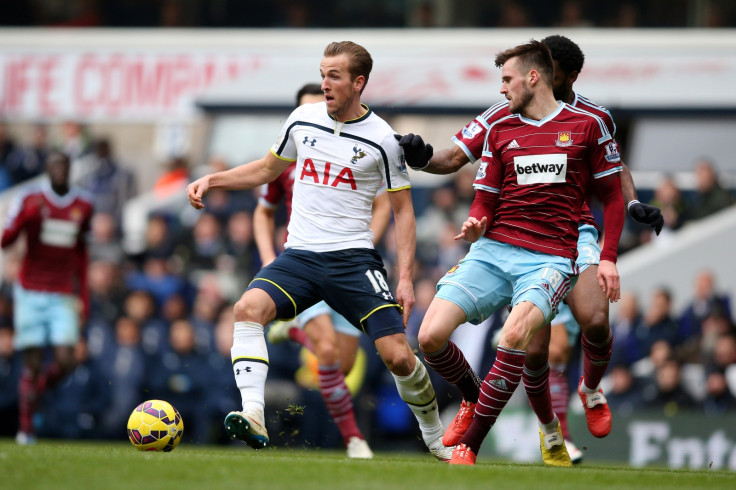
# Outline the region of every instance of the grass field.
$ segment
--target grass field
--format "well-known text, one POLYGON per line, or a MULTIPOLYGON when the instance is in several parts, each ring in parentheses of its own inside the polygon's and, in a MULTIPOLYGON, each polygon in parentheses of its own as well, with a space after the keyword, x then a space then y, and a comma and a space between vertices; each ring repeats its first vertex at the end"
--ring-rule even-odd
POLYGON ((79 489, 86 490, 109 489, 207 489, 236 488, 244 490, 255 489, 364 489, 379 490, 470 489, 474 488, 493 489, 618 489, 662 488, 673 489, 736 489, 736 473, 716 471, 681 471, 581 465, 570 469, 548 468, 541 465, 523 465, 481 460, 473 467, 450 466, 435 460, 428 454, 414 453, 382 453, 372 460, 348 460, 343 451, 272 449, 257 451, 244 447, 211 447, 181 446, 171 453, 142 453, 123 443, 41 442, 34 446, 17 446, 11 439, 0 439, 0 489, 79 489))

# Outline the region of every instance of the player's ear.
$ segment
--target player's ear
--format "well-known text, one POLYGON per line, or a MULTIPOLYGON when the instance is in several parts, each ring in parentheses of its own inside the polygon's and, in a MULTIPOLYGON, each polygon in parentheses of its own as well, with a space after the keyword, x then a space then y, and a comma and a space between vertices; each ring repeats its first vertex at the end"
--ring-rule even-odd
POLYGON ((528 81, 530 85, 534 85, 539 81, 540 77, 540 73, 536 70, 533 69, 529 71, 528 77, 528 81))
POLYGON ((573 71, 567 75, 567 80, 570 85, 574 84, 574 83, 577 79, 579 75, 579 72, 577 71, 573 71))
POLYGON ((353 80, 354 90, 358 92, 362 91, 365 85, 365 78, 363 75, 359 75, 353 80))

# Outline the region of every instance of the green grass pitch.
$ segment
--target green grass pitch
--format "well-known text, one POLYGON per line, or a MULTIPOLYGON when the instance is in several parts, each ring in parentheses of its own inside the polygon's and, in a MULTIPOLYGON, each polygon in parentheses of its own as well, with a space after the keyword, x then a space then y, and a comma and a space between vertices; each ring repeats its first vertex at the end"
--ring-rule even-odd
POLYGON ((275 448, 256 451, 244 446, 223 447, 181 446, 171 453, 146 453, 138 451, 125 442, 99 442, 42 441, 33 446, 17 446, 11 439, 0 439, 0 489, 204 489, 321 489, 419 490, 432 489, 563 489, 567 490, 599 488, 612 489, 736 489, 736 473, 710 470, 695 471, 584 465, 572 468, 548 468, 540 464, 518 464, 480 459, 475 467, 450 466, 435 460, 427 453, 379 453, 374 460, 349 460, 342 451, 324 450, 298 450, 275 448))

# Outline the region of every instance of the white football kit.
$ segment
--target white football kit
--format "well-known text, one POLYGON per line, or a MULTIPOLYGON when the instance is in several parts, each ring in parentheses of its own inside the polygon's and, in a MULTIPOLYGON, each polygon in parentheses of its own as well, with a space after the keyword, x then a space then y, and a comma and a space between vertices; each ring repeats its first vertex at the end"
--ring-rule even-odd
POLYGON ((340 123, 328 114, 325 102, 301 105, 288 118, 271 150, 274 155, 283 160, 297 161, 292 202, 292 212, 288 228, 288 237, 285 247, 320 252, 324 252, 356 248, 373 248, 373 237, 370 229, 372 202, 384 182, 389 192, 410 188, 410 182, 402 150, 394 136, 395 132, 386 122, 365 106, 366 112, 361 118, 340 123))

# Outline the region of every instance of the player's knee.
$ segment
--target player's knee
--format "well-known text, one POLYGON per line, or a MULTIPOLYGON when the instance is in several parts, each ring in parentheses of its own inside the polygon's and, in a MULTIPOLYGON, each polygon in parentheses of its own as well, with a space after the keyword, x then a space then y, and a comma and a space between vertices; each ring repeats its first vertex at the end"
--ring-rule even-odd
POLYGON ((526 366, 532 369, 538 369, 544 366, 548 359, 548 351, 539 345, 531 344, 528 347, 526 352, 525 363, 526 366))
POLYGON ((410 350, 399 349, 395 349, 383 355, 383 361, 391 373, 400 376, 408 376, 413 370, 416 357, 414 355, 410 350))
POLYGON ((528 336, 526 335, 518 329, 514 328, 504 328, 500 338, 499 345, 507 348, 525 350, 527 349, 529 341, 528 336))
POLYGON ((420 348, 424 353, 433 353, 442 349, 449 340, 442 335, 439 335, 437 332, 430 328, 421 328, 418 334, 418 340, 420 348))
POLYGON ((581 324, 581 329, 586 338, 593 342, 603 342, 608 338, 610 331, 610 327, 607 312, 600 311, 596 311, 581 324))
POLYGON ((249 321, 263 324, 272 319, 265 319, 265 313, 262 307, 255 302, 247 299, 244 295, 235 303, 233 309, 234 319, 236 322, 249 321))
POLYGON ((320 364, 325 365, 334 365, 339 361, 338 356, 338 350, 336 346, 332 341, 321 340, 314 344, 315 352, 320 364))

